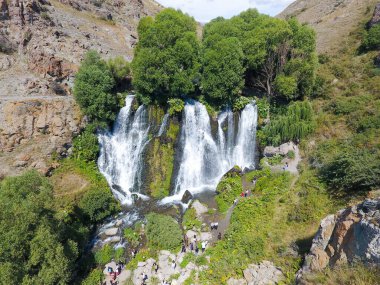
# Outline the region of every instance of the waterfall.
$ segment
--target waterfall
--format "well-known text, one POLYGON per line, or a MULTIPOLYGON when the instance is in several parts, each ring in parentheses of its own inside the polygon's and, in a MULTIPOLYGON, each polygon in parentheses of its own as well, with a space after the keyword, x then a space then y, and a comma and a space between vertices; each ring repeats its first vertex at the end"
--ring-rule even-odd
POLYGON ((217 141, 212 137, 210 119, 205 106, 198 102, 194 101, 188 101, 185 106, 180 141, 182 152, 179 169, 175 182, 174 195, 166 198, 161 202, 166 203, 180 200, 187 189, 193 194, 196 194, 207 189, 215 190, 218 183, 224 174, 234 166, 237 165, 244 169, 253 169, 255 160, 255 138, 257 122, 257 106, 253 103, 247 105, 241 113, 239 121, 238 131, 235 135, 234 113, 229 109, 220 114, 218 118, 218 136, 217 141))
POLYGON ((160 137, 162 136, 166 129, 168 122, 169 116, 168 112, 167 114, 165 114, 161 125, 157 136, 160 137))
POLYGON ((106 178, 115 196, 124 204, 128 204, 132 203, 132 193, 146 199, 146 196, 140 194, 142 165, 142 152, 149 141, 148 137, 149 127, 147 112, 145 106, 140 106, 135 113, 132 110, 132 104, 135 96, 127 96, 125 107, 122 108, 117 118, 112 132, 103 132, 98 135, 100 146, 100 155, 98 160, 98 164, 100 171, 106 178))

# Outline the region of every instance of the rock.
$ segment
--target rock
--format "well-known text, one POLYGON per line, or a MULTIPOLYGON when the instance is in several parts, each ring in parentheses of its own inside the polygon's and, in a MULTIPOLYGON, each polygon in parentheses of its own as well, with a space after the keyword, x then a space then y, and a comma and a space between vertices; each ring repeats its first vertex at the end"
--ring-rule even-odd
POLYGON ((204 214, 208 212, 208 208, 197 200, 192 203, 191 208, 194 208, 196 212, 197 217, 199 218, 204 214))
POLYGON ((224 176, 225 177, 233 177, 242 176, 243 174, 243 172, 239 166, 235 166, 229 170, 224 176))
POLYGON ((380 265, 380 227, 378 221, 378 217, 380 217, 380 199, 368 199, 361 204, 339 211, 334 215, 330 215, 321 221, 320 227, 312 242, 312 245, 309 253, 306 257, 302 269, 298 271, 296 277, 298 282, 302 282, 304 276, 312 272, 320 271, 329 266, 340 265, 353 262, 360 260, 368 264, 380 265))
POLYGON ((13 165, 16 167, 24 167, 29 163, 26 161, 21 160, 19 161, 15 161, 13 165))
POLYGON ((186 190, 181 200, 182 203, 187 204, 190 202, 193 197, 193 196, 189 190, 186 190))
POLYGON ((227 281, 227 285, 247 285, 247 284, 246 280, 242 279, 237 279, 239 280, 231 278, 227 281))
POLYGON ((370 20, 368 24, 368 28, 370 28, 374 26, 375 25, 380 24, 380 3, 378 3, 375 7, 375 8, 372 19, 370 20))
POLYGON ((117 228, 110 228, 108 229, 107 229, 104 231, 105 235, 109 236, 113 236, 117 235, 119 229, 117 228))
POLYGON ((294 151, 295 149, 295 145, 293 142, 289 142, 281 145, 278 147, 269 146, 265 147, 264 152, 264 156, 267 157, 272 157, 278 155, 286 156, 287 155, 289 151, 294 151))

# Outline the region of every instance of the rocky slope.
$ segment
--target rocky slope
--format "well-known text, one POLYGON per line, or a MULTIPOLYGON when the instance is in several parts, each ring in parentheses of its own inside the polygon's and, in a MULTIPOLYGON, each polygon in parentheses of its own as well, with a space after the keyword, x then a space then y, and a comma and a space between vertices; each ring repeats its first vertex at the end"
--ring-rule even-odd
POLYGON ((330 215, 322 220, 319 230, 314 238, 310 252, 306 257, 303 267, 297 274, 297 279, 299 284, 308 284, 304 279, 309 274, 313 272, 322 270, 328 266, 332 267, 338 265, 360 261, 369 264, 380 264, 380 198, 372 200, 368 199, 360 204, 340 211, 334 215, 330 215))
POLYGON ((162 8, 152 0, 123 0, 113 1, 107 0, 99 1, 59 0, 0 0, 0 164, 3 166, 0 175, 14 174, 25 168, 35 167, 45 173, 50 167, 48 160, 52 154, 65 155, 70 145, 72 136, 80 130, 82 119, 71 93, 74 75, 85 52, 90 49, 96 50, 106 58, 120 55, 131 60, 133 46, 137 40, 137 25, 140 18, 146 15, 153 15, 162 8))
POLYGON ((277 16, 283 18, 288 18, 294 16, 299 19, 302 23, 306 23, 312 26, 317 32, 317 49, 319 53, 332 53, 337 50, 350 34, 352 32, 357 28, 359 22, 364 25, 363 19, 367 19, 373 14, 373 8, 378 1, 379 0, 298 0, 293 3, 281 13, 277 16))

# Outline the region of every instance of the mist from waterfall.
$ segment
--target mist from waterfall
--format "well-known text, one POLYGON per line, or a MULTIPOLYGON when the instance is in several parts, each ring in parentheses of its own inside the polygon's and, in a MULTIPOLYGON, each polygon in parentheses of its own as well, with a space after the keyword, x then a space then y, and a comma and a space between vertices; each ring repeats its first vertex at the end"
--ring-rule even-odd
POLYGON ((98 135, 100 146, 100 155, 98 161, 98 167, 107 180, 115 196, 124 204, 132 204, 132 193, 144 198, 148 198, 138 193, 142 183, 141 176, 143 164, 142 157, 143 150, 149 141, 149 125, 146 107, 142 105, 137 109, 135 113, 132 110, 132 104, 135 96, 127 96, 125 106, 121 109, 117 118, 112 132, 107 131, 98 135))

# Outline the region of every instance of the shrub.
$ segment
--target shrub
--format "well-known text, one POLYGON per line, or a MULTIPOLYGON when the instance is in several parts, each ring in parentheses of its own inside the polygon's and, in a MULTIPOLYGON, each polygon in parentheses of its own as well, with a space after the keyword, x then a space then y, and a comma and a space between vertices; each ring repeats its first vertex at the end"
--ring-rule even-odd
POLYGON ((310 103, 306 101, 300 102, 295 102, 290 105, 286 110, 285 114, 281 115, 275 116, 271 121, 264 129, 265 140, 269 143, 276 145, 289 141, 298 141, 304 138, 315 130, 316 125, 315 124, 313 110, 310 103))
POLYGON ((111 245, 107 244, 106 245, 95 253, 95 259, 96 263, 100 265, 104 265, 111 261, 114 257, 115 251, 111 245))
POLYGON ((184 213, 182 224, 185 229, 191 229, 195 228, 199 229, 201 227, 202 223, 197 217, 196 212, 194 208, 189 208, 191 209, 186 210, 185 215, 184 213))
POLYGON ((94 269, 85 280, 83 280, 81 284, 84 285, 97 285, 102 284, 102 283, 104 279, 104 273, 99 269, 94 269))
POLYGON ((294 159, 295 157, 295 152, 291 150, 287 153, 287 157, 290 159, 294 159))
POLYGON ((79 207, 83 212, 91 221, 96 223, 101 221, 108 216, 113 214, 117 212, 120 208, 119 204, 117 203, 109 189, 99 188, 95 186, 91 188, 86 192, 82 198, 79 203, 79 207))
POLYGON ((233 111, 236 112, 241 110, 245 108, 246 105, 250 104, 252 100, 248 98, 243 96, 238 96, 233 103, 233 111))
POLYGON ((241 176, 236 176, 238 177, 224 177, 219 183, 216 190, 217 191, 217 195, 215 199, 217 203, 219 211, 223 213, 227 211, 232 205, 234 200, 240 195, 243 190, 242 185, 241 176))
POLYGON ((175 250, 179 248, 181 244, 182 240, 182 233, 178 223, 172 217, 160 214, 152 213, 147 215, 147 220, 146 233, 149 245, 157 249, 171 250, 175 250))
POLYGON ((140 241, 140 237, 138 233, 131 228, 127 228, 125 229, 124 230, 124 237, 131 246, 132 247, 136 247, 138 246, 140 241))
POLYGON ((170 116, 172 116, 174 115, 182 112, 185 106, 185 104, 183 100, 174 98, 175 99, 172 99, 168 100, 169 107, 168 112, 170 116))
POLYGON ((84 131, 73 140, 73 155, 76 159, 80 159, 88 162, 89 161, 96 161, 100 150, 97 135, 92 132, 91 128, 87 127, 84 131))
POLYGON ((372 50, 380 48, 380 25, 378 24, 372 27, 366 32, 365 37, 363 43, 363 47, 368 50, 372 50))
POLYGON ((331 187, 348 191, 366 191, 380 186, 380 155, 377 153, 366 149, 354 148, 348 147, 350 148, 342 148, 331 161, 323 165, 321 169, 321 176, 331 187))
POLYGON ((108 67, 112 74, 115 80, 118 84, 122 83, 124 81, 128 80, 131 75, 131 72, 130 63, 127 61, 121 56, 117 56, 117 57, 109 59, 107 63, 108 67))

